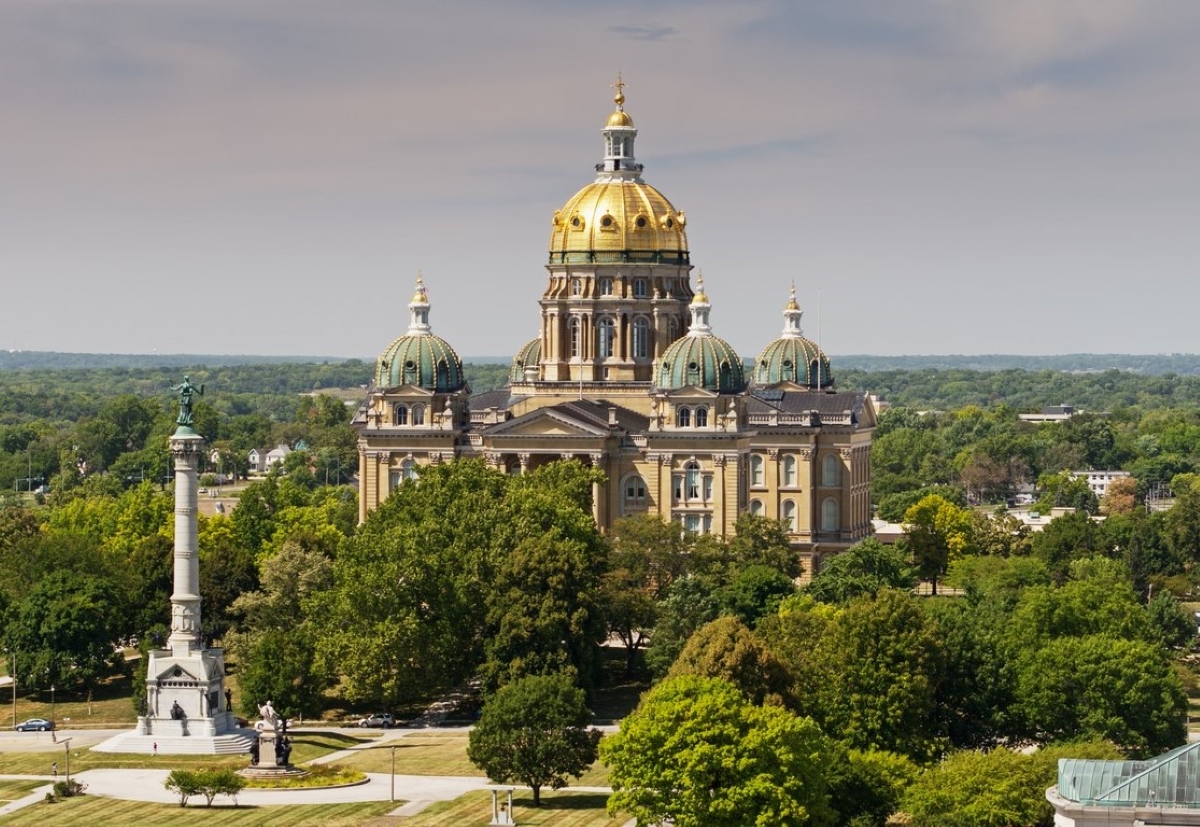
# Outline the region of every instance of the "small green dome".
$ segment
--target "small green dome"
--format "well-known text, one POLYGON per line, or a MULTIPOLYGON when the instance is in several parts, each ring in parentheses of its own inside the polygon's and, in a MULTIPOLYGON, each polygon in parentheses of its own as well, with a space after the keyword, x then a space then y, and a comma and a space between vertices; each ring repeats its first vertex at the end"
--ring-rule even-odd
POLYGON ((667 350, 659 363, 656 374, 656 384, 659 389, 670 390, 693 386, 724 393, 738 393, 745 389, 745 377, 741 359, 729 344, 721 338, 711 335, 686 335, 675 341, 667 350))
POLYGON ((782 382, 792 382, 813 389, 824 389, 833 386, 834 382, 828 358, 815 343, 806 338, 782 337, 770 343, 759 356, 754 369, 754 380, 757 385, 769 386, 782 382))
POLYGON ((435 392, 452 392, 460 390, 464 385, 463 370, 460 358, 447 342, 432 333, 416 334, 409 333, 397 339, 380 355, 375 372, 375 386, 384 388, 411 384, 435 392))
POLYGON ((541 359, 541 340, 540 336, 532 339, 523 346, 514 357, 510 366, 509 377, 510 383, 518 383, 527 381, 526 368, 539 368, 541 359))

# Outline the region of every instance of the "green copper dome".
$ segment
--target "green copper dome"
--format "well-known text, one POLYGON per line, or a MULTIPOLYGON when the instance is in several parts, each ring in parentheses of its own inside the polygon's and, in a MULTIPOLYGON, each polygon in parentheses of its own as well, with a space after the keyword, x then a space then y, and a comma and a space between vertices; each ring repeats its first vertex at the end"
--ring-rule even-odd
POLYGON ((793 284, 789 299, 783 312, 785 323, 781 336, 765 347, 755 364, 754 380, 757 385, 769 386, 784 382, 791 382, 813 389, 824 389, 833 387, 834 383, 828 358, 813 341, 804 337, 801 327, 802 311, 795 299, 795 288, 793 284))
POLYGON ((746 383, 741 359, 728 343, 713 335, 694 336, 689 334, 677 340, 667 349, 658 365, 656 376, 656 386, 663 390, 677 389, 692 386, 720 392, 738 393, 744 390, 746 383))
POLYGON ((447 342, 432 333, 429 326, 429 306, 428 295, 422 278, 418 275, 415 295, 409 305, 410 325, 406 334, 392 342, 378 359, 374 377, 376 387, 387 388, 410 385, 437 392, 453 392, 462 389, 465 384, 461 360, 447 342))
POLYGON ((759 356, 754 369, 754 382, 759 385, 772 385, 782 382, 791 382, 814 389, 823 389, 833 386, 834 382, 830 369, 829 360, 816 344, 809 339, 802 338, 779 338, 768 345, 759 356))
POLYGON ((378 359, 375 374, 376 387, 394 387, 402 385, 412 385, 439 392, 453 392, 461 389, 464 384, 462 364, 459 357, 448 343, 434 334, 407 334, 393 341, 378 359))
POLYGON ((746 383, 741 359, 727 342, 712 334, 709 324, 710 305, 704 289, 703 275, 698 277, 698 288, 690 304, 692 320, 689 332, 669 346, 658 364, 656 372, 656 384, 659 389, 672 390, 691 386, 724 393, 738 393, 745 389, 746 383))
POLYGON ((509 374, 509 383, 518 383, 527 381, 526 368, 539 368, 541 359, 541 340, 540 336, 532 339, 521 348, 514 357, 511 364, 509 374))

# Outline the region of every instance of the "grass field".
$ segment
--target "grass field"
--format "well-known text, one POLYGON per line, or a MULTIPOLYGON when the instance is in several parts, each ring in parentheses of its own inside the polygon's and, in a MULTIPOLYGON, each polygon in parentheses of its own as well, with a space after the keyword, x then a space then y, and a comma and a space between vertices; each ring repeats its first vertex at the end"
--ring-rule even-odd
MULTIPOLYGON (((220 767, 242 768, 248 763, 245 756, 152 756, 93 752, 89 749, 71 750, 71 768, 73 773, 98 768, 116 768, 120 769, 220 767)), ((292 763, 304 764, 320 756, 371 740, 369 736, 322 732, 314 733, 300 733, 293 735, 292 763)), ((42 775, 49 774, 51 763, 58 762, 60 772, 65 772, 64 751, 61 747, 43 752, 0 752, 0 774, 19 774, 42 775)))
MULTIPOLYGON (((111 825, 137 825, 141 827, 170 827, 196 825, 207 827, 358 827, 367 825, 400 805, 392 802, 375 802, 360 804, 268 806, 260 807, 234 807, 230 804, 215 804, 212 808, 190 805, 186 808, 170 805, 115 800, 84 795, 51 805, 41 803, 24 808, 4 818, 2 824, 17 827, 75 827, 82 824, 111 825)), ((384 819, 381 824, 391 823, 392 819, 384 819)))
POLYGON ((34 789, 45 784, 45 781, 0 780, 0 804, 2 804, 22 798, 34 789))
MULTIPOLYGON (((532 827, 619 827, 629 819, 627 815, 610 818, 605 811, 606 795, 599 793, 575 793, 567 791, 543 791, 541 807, 532 807, 532 793, 519 790, 514 796, 514 817, 520 825, 532 827)), ((491 793, 481 791, 465 795, 453 801, 436 803, 423 812, 403 820, 404 827, 465 827, 488 824, 491 819, 491 793)))

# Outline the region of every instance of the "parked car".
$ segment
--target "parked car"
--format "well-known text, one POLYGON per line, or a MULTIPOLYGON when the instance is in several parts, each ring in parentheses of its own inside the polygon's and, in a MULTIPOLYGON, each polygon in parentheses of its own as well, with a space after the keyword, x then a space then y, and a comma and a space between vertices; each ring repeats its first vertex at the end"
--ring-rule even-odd
POLYGON ((363 728, 378 727, 386 729, 393 728, 396 724, 394 716, 390 713, 375 713, 359 720, 356 725, 363 728))
POLYGON ((41 718, 31 718, 14 726, 16 731, 47 731, 56 729, 53 721, 41 718))

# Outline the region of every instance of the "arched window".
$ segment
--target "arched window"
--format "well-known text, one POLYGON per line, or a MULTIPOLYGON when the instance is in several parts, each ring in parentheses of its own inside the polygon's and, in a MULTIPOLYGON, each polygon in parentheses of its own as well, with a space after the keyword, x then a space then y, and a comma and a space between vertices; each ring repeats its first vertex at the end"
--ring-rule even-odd
POLYGON ((828 454, 823 458, 822 471, 822 485, 827 486, 835 486, 840 485, 840 479, 841 465, 839 457, 834 454, 828 454))
POLYGON ((579 357, 582 355, 581 350, 581 321, 579 317, 573 316, 570 320, 570 344, 572 357, 579 357))
POLYGON ((649 353, 649 320, 640 317, 634 320, 633 327, 633 354, 634 358, 647 358, 649 353))
POLYGON ((690 462, 685 465, 685 498, 690 501, 695 501, 700 499, 700 482, 701 480, 699 464, 695 462, 690 462))
POLYGON ((822 504, 822 513, 821 530, 824 532, 836 532, 840 530, 840 524, 839 503, 837 499, 831 497, 824 500, 822 504))
POLYGON ((604 278, 599 281, 600 291, 600 295, 605 296, 609 296, 613 295, 613 280, 610 278, 604 278))
POLYGON ((406 406, 402 404, 395 404, 393 410, 393 424, 399 426, 407 425, 408 419, 408 410, 406 406))
POLYGON ((392 471, 389 476, 389 491, 393 491, 401 485, 403 478, 400 472, 392 471))
POLYGON ((790 533, 797 533, 797 513, 795 501, 790 500, 785 500, 782 505, 782 519, 790 533))
POLYGON ((764 461, 761 455, 753 454, 750 458, 750 484, 754 487, 760 487, 764 486, 764 461))
POLYGON ((695 426, 698 428, 705 428, 708 424, 708 408, 700 405, 695 411, 695 426))
POLYGON ((626 478, 624 486, 624 504, 627 509, 637 509, 644 508, 646 504, 647 494, 646 486, 644 480, 639 476, 635 474, 626 478))
POLYGON ((754 516, 763 516, 763 505, 761 501, 757 500, 752 500, 749 505, 749 513, 754 516))
POLYGON ((797 484, 797 476, 796 459, 794 455, 788 454, 783 457, 782 466, 783 487, 795 487, 797 484))
POLYGON ((634 281, 633 286, 633 293, 635 298, 643 298, 647 297, 647 283, 645 279, 639 278, 634 281))
POLYGON ((418 476, 417 463, 412 459, 406 459, 401 464, 401 475, 404 480, 416 480, 418 476))
POLYGON ((680 407, 677 411, 677 426, 683 428, 691 426, 691 412, 689 408, 685 407, 680 407))
POLYGON ((450 385, 448 363, 444 360, 438 360, 436 367, 436 383, 435 387, 439 390, 448 390, 450 385))
POLYGON ((598 346, 597 350, 598 354, 601 358, 609 358, 613 356, 614 350, 615 328, 614 320, 610 317, 604 317, 598 321, 598 346))
POLYGON ((425 413, 425 406, 417 404, 419 405, 413 405, 411 409, 412 417, 412 424, 415 426, 420 425, 424 425, 425 413))
POLYGON ((571 292, 573 296, 578 296, 582 295, 582 280, 579 278, 574 278, 572 282, 571 292))

